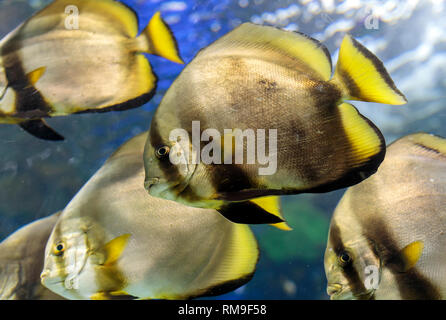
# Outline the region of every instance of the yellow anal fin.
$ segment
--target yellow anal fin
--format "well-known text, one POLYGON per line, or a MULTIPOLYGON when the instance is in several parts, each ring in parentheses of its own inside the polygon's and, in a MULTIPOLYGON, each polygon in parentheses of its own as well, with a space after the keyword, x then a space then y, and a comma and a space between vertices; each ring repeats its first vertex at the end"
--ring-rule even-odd
POLYGON ((230 229, 225 233, 225 237, 214 255, 214 261, 210 261, 208 265, 214 265, 214 268, 201 277, 200 288, 187 292, 183 292, 182 295, 171 295, 165 294, 157 296, 158 299, 189 299, 202 296, 217 295, 223 294, 234 290, 246 283, 251 279, 255 271, 259 256, 259 251, 256 239, 250 227, 246 225, 236 224, 232 224, 230 229))
POLYGON ((259 256, 259 251, 256 239, 250 227, 246 225, 233 224, 231 234, 228 240, 226 254, 225 254, 215 277, 220 282, 228 281, 241 278, 251 274, 254 272, 259 256))
POLYGON ((241 202, 230 202, 217 209, 217 211, 230 221, 235 223, 246 224, 275 224, 285 222, 275 214, 267 211, 259 205, 253 202, 249 201, 243 201, 241 202))
POLYGON ((332 80, 342 89, 345 100, 357 100, 397 105, 405 104, 407 101, 404 95, 398 90, 383 64, 375 55, 357 41, 347 34, 344 38, 340 48, 339 56, 334 76, 332 80))
POLYGON ((425 133, 416 133, 418 134, 413 134, 408 136, 402 139, 409 139, 410 142, 414 144, 424 148, 424 149, 429 150, 433 152, 441 154, 446 156, 446 139, 442 137, 431 134, 425 133))
POLYGON ((278 196, 270 196, 266 197, 262 197, 250 200, 252 202, 266 211, 276 216, 285 222, 276 223, 271 225, 277 228, 285 231, 289 231, 293 229, 286 223, 282 213, 282 210, 280 202, 280 197, 278 196))
POLYGON ((137 39, 138 44, 138 48, 141 52, 145 52, 157 55, 169 60, 180 64, 184 64, 179 52, 177 42, 171 30, 161 17, 160 12, 156 12, 146 27, 137 39))
POLYGON ((420 258, 422 254, 424 247, 424 242, 422 241, 416 241, 411 243, 402 249, 400 254, 403 262, 403 270, 401 271, 405 272, 409 270, 414 267, 420 258))
POLYGON ((382 152, 385 147, 384 140, 379 130, 360 114, 354 106, 348 103, 341 103, 338 107, 345 133, 349 141, 351 149, 351 153, 348 158, 350 166, 355 167, 361 166, 375 156, 382 152))
POLYGON ((104 245, 104 249, 106 257, 106 259, 104 263, 104 265, 108 266, 113 264, 119 259, 127 245, 130 234, 124 234, 110 241, 106 244, 104 245))
POLYGON ((110 292, 99 292, 94 294, 89 298, 92 300, 134 300, 139 298, 134 296, 133 296, 124 291, 114 291, 110 292))
POLYGON ((27 76, 28 80, 31 85, 35 85, 41 77, 42 77, 46 70, 46 67, 41 67, 27 74, 27 76))

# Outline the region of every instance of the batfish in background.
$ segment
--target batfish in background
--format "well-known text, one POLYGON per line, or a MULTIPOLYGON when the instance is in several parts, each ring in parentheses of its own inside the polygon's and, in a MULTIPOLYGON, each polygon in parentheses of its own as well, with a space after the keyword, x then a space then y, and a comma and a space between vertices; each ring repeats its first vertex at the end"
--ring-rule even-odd
POLYGON ((255 238, 248 225, 232 223, 213 210, 188 207, 175 202, 152 197, 143 189, 144 171, 142 156, 147 132, 130 140, 114 153, 99 171, 94 175, 65 208, 51 235, 46 248, 44 269, 41 275, 42 283, 51 290, 69 299, 134 299, 141 298, 164 299, 182 299, 226 293, 249 281, 254 273, 259 253, 255 238))
POLYGON ((156 91, 157 78, 143 53, 155 54, 178 63, 182 63, 174 37, 158 12, 153 17, 146 28, 138 36, 138 17, 134 11, 122 3, 110 0, 56 0, 16 28, 0 42, 0 123, 18 124, 24 129, 38 138, 50 140, 63 140, 62 136, 49 127, 42 118, 67 115, 84 112, 104 112, 114 110, 123 110, 140 106, 149 101, 156 91))
POLYGON ((423 133, 406 136, 389 145, 385 159, 375 175, 355 186, 348 189, 338 205, 332 218, 325 258, 325 267, 328 283, 327 291, 332 299, 446 299, 446 274, 445 270, 446 248, 446 139, 423 133))
POLYGON ((53 228, 60 214, 61 213, 57 213, 48 217, 38 220, 19 229, 0 243, 0 300, 57 300, 62 298, 41 285, 40 276, 43 267, 45 246, 53 228))
MULTIPOLYGON (((236 202, 262 196, 308 192, 327 192, 356 184, 374 173, 383 159, 385 152, 384 139, 377 127, 344 100, 358 100, 398 105, 406 103, 405 97, 395 86, 380 60, 358 42, 349 36, 344 37, 333 78, 331 57, 323 44, 305 35, 269 27, 244 23, 197 54, 167 91, 152 120, 144 155, 146 170, 145 185, 151 195, 180 202, 191 206, 217 209, 223 214, 245 204, 236 202), (255 138, 239 147, 236 142, 249 130, 256 134, 255 138), (199 160, 205 148, 210 148, 213 159, 209 164, 199 160), (261 172, 269 169, 260 157, 262 153, 274 161, 271 172, 261 172), (237 163, 234 157, 237 147, 242 149, 244 159, 237 163), (187 138, 171 136, 179 127, 187 133, 187 138), (256 148, 253 162, 248 164, 247 152, 251 148, 256 148), (200 130, 194 139, 193 121, 199 122, 200 130), (175 165, 171 158, 172 154, 180 160, 175 165), (271 130, 277 130, 275 139, 271 135, 271 130), (205 136, 204 130, 214 130, 205 136), (212 149, 205 141, 212 141, 212 149), (265 141, 258 145, 262 137, 265 141), (220 134, 221 141, 215 133, 220 134)), ((264 223, 269 221, 253 214, 248 220, 229 217, 232 221, 247 223, 264 223)))

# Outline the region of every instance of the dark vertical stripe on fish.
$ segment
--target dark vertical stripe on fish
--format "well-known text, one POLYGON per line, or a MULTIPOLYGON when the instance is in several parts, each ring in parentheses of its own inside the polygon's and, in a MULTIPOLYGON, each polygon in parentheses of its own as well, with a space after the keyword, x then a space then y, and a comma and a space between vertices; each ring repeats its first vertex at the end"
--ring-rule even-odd
POLYGON ((4 62, 4 68, 7 81, 9 88, 13 89, 16 95, 15 108, 16 114, 15 116, 19 118, 30 119, 35 119, 44 117, 48 117, 52 110, 49 104, 45 100, 43 96, 33 85, 28 78, 19 56, 12 53, 7 56, 3 56, 4 62))
MULTIPOLYGON (((165 158, 158 161, 160 169, 163 171, 164 175, 168 181, 178 181, 181 176, 177 167, 171 163, 168 157, 165 158)), ((155 151, 161 147, 165 146, 166 142, 162 138, 160 134, 158 125, 157 121, 152 121, 149 134, 150 138, 150 144, 154 147, 155 151)), ((153 154, 149 156, 154 156, 153 154)))
POLYGON ((382 219, 373 219, 373 221, 368 221, 362 224, 361 226, 368 239, 379 239, 382 253, 381 254, 382 263, 384 268, 389 268, 396 279, 396 281, 401 298, 405 300, 421 300, 425 299, 429 300, 440 299, 441 297, 440 293, 437 287, 423 275, 414 267, 410 270, 406 272, 402 272, 404 263, 400 255, 401 251, 396 242, 391 235, 386 225, 382 219))
MULTIPOLYGON (((349 287, 352 291, 352 293, 356 298, 361 299, 368 290, 365 287, 357 271, 354 267, 353 264, 349 264, 341 269, 345 278, 347 279, 349 287)), ((341 232, 339 227, 333 219, 330 231, 330 242, 332 243, 334 252, 338 257, 345 249, 342 239, 341 232)))
POLYGON ((308 190, 305 192, 318 193, 323 193, 332 191, 352 186, 361 182, 365 179, 369 177, 377 171, 379 166, 385 158, 386 150, 385 144, 385 140, 382 134, 378 128, 368 119, 358 112, 362 119, 367 122, 369 126, 373 128, 380 141, 380 151, 376 154, 372 156, 360 166, 352 168, 346 172, 343 176, 338 179, 308 190))

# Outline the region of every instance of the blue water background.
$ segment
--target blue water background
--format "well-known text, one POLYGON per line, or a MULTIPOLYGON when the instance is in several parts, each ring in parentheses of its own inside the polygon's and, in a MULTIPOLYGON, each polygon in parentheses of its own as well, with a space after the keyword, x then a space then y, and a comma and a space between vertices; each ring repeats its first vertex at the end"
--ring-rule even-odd
MULTIPOLYGON (((397 85, 407 96, 410 104, 400 107, 376 104, 354 103, 362 112, 380 127, 388 143, 405 134, 421 130, 445 136, 446 49, 445 14, 444 1, 303 1, 233 0, 187 1, 129 0, 124 2, 138 12, 140 29, 144 28, 154 13, 160 10, 176 37, 184 60, 189 63, 198 51, 243 22, 249 21, 282 27, 307 33, 324 42, 336 61, 337 50, 345 32, 349 32, 374 52, 384 61, 397 85), (377 22, 379 28, 367 28, 377 22), (373 12, 377 20, 369 19, 373 12)), ((87 114, 49 119, 48 123, 67 138, 64 142, 53 143, 39 140, 12 125, 0 125, 0 240, 25 224, 62 209, 118 146, 135 135, 148 129, 152 115, 167 89, 184 67, 153 56, 148 57, 159 79, 157 95, 143 107, 123 112, 111 112, 103 114, 87 114)), ((323 267, 323 256, 330 217, 343 191, 324 194, 283 197, 285 214, 294 230, 285 234, 269 226, 257 226, 253 228, 259 240, 261 256, 256 273, 248 284, 231 293, 218 297, 220 299, 327 299, 325 288, 326 282, 323 267)), ((22 1, 0 0, 0 33, 2 37, 48 1, 22 1)))

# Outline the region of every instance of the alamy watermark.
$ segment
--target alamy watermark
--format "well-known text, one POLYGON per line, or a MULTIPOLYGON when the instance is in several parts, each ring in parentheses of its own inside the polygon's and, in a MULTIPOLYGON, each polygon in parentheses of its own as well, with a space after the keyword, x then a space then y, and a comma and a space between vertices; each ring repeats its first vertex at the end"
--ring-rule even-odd
POLYGON ((379 270, 377 266, 373 265, 369 265, 365 267, 364 272, 365 275, 364 286, 367 290, 374 290, 378 289, 380 280, 379 277, 379 270))
POLYGON ((73 5, 69 5, 65 7, 65 13, 67 16, 65 19, 65 28, 68 30, 78 30, 79 28, 79 10, 77 6, 73 5))
POLYGON ((364 25, 366 29, 371 30, 378 30, 379 28, 379 19, 378 15, 376 15, 373 9, 370 8, 366 10, 366 13, 367 15, 364 21, 364 25))
POLYGON ((169 155, 170 162, 175 165, 182 164, 198 164, 201 162, 205 164, 256 164, 266 166, 258 168, 258 175, 271 175, 275 173, 277 169, 277 129, 268 129, 268 149, 266 148, 267 140, 267 133, 265 129, 224 129, 223 134, 216 129, 210 128, 206 129, 201 132, 200 125, 200 121, 192 121, 192 129, 190 138, 188 131, 180 128, 175 129, 170 132, 169 139, 173 144, 172 150, 170 150, 169 155), (207 142, 201 149, 202 142, 207 142))

